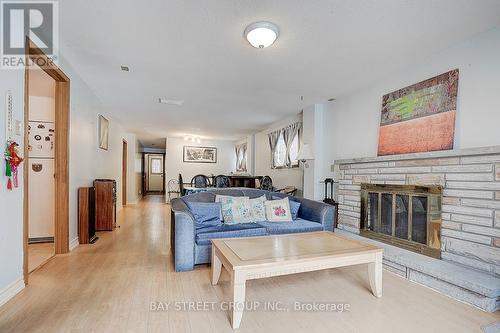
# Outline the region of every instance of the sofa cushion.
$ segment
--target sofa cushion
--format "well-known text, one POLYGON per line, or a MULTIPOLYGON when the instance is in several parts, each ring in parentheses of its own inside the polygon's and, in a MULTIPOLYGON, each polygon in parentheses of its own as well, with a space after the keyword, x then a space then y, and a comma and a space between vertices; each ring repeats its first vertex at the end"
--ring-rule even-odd
POLYGON ((221 203, 222 207, 222 211, 223 219, 225 224, 233 224, 246 223, 253 222, 252 211, 251 209, 249 197, 241 197, 220 195, 216 195, 215 201, 221 203))
POLYGON ((215 200, 215 194, 208 192, 197 192, 199 193, 195 193, 184 196, 180 199, 183 200, 186 204, 189 202, 214 202, 215 200))
POLYGON ((270 222, 266 221, 262 222, 258 222, 257 224, 266 228, 267 232, 272 235, 277 234, 297 233, 304 232, 322 231, 323 229, 322 224, 302 219, 299 218, 291 222, 270 222))
MULTIPOLYGON (((292 220, 294 220, 298 219, 298 214, 301 204, 300 202, 289 199, 289 201, 290 211, 292 216, 292 220)), ((282 197, 281 197, 273 195, 272 198, 272 200, 279 200, 284 198, 282 197)))
POLYGON ((207 245, 211 244, 210 239, 227 238, 244 237, 257 236, 263 236, 267 235, 266 228, 257 224, 253 223, 246 223, 244 224, 238 224, 230 225, 224 224, 220 226, 214 227, 207 227, 196 230, 196 244, 201 245, 207 245))
POLYGON ((292 222, 292 217, 290 209, 289 200, 288 198, 277 200, 270 200, 265 202, 266 220, 270 222, 292 222))
POLYGON ((255 198, 249 200, 250 202, 252 217, 252 222, 262 221, 266 220, 265 201, 267 201, 266 195, 262 195, 262 196, 255 198))
POLYGON ((195 225, 197 229, 209 226, 218 226, 222 224, 221 207, 221 203, 191 202, 185 202, 191 212, 195 220, 195 225))

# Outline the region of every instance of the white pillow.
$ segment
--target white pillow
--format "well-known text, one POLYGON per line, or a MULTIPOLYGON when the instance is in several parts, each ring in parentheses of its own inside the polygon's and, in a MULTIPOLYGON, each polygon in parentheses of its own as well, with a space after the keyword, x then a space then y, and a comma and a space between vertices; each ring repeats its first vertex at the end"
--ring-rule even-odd
POLYGON ((252 222, 258 222, 265 221, 266 219, 265 203, 267 199, 265 195, 252 199, 248 200, 250 201, 251 210, 252 214, 252 222))
POLYGON ((279 200, 269 200, 265 202, 266 217, 267 221, 272 222, 292 222, 292 217, 289 204, 289 200, 286 196, 286 198, 279 200))
POLYGON ((253 220, 249 197, 238 197, 232 196, 216 195, 215 202, 221 202, 221 207, 223 219, 225 224, 229 224, 248 223, 253 221, 253 220))

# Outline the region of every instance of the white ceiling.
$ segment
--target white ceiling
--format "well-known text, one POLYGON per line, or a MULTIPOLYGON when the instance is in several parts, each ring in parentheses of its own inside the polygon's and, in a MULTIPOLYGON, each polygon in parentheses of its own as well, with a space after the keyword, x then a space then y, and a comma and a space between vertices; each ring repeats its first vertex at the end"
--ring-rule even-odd
POLYGON ((208 138, 234 140, 263 128, 275 121, 297 113, 305 106, 347 93, 381 78, 389 72, 423 61, 426 57, 473 35, 500 25, 500 0, 223 0, 159 0, 141 1, 119 0, 60 1, 60 32, 62 55, 72 64, 114 117, 146 143, 150 140, 172 135, 193 134, 208 138), (274 46, 261 50, 251 47, 243 37, 243 31, 248 24, 260 20, 272 21, 279 26, 281 34, 274 46), (159 104, 158 97, 185 101, 182 106, 159 104), (130 73, 119 71, 122 64, 130 66, 130 73))

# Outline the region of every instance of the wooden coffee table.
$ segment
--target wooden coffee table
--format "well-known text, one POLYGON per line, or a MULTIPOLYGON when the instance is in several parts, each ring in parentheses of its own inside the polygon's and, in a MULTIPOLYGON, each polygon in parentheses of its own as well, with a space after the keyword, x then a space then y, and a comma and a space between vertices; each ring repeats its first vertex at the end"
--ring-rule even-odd
POLYGON ((231 278, 231 285, 233 296, 233 305, 231 313, 231 322, 233 329, 238 328, 242 318, 245 299, 245 284, 247 280, 299 273, 360 264, 368 264, 369 281, 373 295, 377 297, 382 297, 382 262, 383 250, 373 245, 343 237, 333 233, 324 231, 318 232, 284 235, 240 238, 220 239, 212 239, 212 284, 217 285, 223 265, 229 273, 231 278))

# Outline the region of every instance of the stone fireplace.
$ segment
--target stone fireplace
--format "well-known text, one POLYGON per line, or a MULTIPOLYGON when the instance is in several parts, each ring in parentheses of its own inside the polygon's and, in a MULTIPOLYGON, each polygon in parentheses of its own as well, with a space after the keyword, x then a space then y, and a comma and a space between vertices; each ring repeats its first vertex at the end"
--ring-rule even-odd
POLYGON ((399 247, 436 258, 441 258, 441 197, 442 191, 440 186, 387 185, 377 184, 361 184, 361 190, 360 235, 399 247))
POLYGON ((500 146, 492 147, 342 160, 335 161, 332 169, 339 184, 335 194, 339 207, 338 227, 346 234, 383 244, 390 244, 384 252, 384 267, 397 274, 489 311, 500 308, 500 146))

